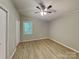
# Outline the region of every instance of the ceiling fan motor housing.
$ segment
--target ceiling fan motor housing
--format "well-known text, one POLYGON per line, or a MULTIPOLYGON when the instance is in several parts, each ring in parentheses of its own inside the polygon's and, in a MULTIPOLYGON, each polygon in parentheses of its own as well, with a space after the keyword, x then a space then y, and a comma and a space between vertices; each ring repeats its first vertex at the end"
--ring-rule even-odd
POLYGON ((44 4, 43 3, 39 3, 42 9, 44 10, 46 8, 44 4))

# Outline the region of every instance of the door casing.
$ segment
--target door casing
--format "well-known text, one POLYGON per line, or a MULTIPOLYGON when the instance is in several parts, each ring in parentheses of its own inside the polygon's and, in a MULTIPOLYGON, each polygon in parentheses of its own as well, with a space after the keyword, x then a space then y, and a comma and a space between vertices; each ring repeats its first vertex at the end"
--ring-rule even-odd
POLYGON ((0 9, 1 9, 6 12, 6 37, 5 41, 6 45, 5 43, 6 50, 5 48, 6 52, 5 51, 6 54, 5 58, 7 59, 7 46, 8 34, 8 11, 4 8, 1 6, 0 5, 0 9))

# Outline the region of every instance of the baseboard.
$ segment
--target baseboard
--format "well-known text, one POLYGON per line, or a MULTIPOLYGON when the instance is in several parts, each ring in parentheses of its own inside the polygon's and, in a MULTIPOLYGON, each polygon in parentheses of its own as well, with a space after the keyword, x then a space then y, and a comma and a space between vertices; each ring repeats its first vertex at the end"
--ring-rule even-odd
POLYGON ((10 58, 11 59, 12 59, 16 51, 16 49, 20 42, 19 42, 13 52, 10 58))
POLYGON ((20 43, 23 42, 33 41, 45 39, 49 39, 46 37, 42 38, 32 39, 20 41, 20 43))
POLYGON ((10 58, 11 59, 12 59, 16 51, 16 48, 15 48, 10 58))
POLYGON ((66 45, 52 38, 48 38, 51 40, 67 48, 77 53, 79 53, 79 51, 66 45))

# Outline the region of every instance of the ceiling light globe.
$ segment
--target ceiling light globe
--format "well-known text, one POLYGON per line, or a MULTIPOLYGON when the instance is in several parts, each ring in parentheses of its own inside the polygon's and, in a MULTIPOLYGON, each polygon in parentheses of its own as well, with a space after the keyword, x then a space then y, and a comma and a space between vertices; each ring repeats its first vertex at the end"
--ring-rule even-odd
POLYGON ((44 16, 44 12, 40 12, 41 15, 44 16))
POLYGON ((44 16, 45 15, 48 13, 44 12, 44 16))

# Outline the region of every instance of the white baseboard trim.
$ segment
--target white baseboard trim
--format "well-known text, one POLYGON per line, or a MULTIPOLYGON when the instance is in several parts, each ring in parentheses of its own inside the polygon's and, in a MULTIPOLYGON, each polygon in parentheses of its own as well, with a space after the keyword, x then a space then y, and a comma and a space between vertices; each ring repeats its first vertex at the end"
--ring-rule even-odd
POLYGON ((48 38, 51 40, 67 48, 77 53, 79 53, 79 51, 66 45, 58 41, 53 38, 48 38))
POLYGON ((15 48, 12 55, 11 55, 10 59, 12 59, 16 51, 16 48, 15 48))
POLYGON ((16 47, 13 52, 10 58, 11 59, 12 59, 16 51, 16 49, 20 42, 16 45, 16 47))
POLYGON ((20 41, 20 43, 23 42, 33 41, 45 39, 49 39, 46 37, 42 38, 32 39, 20 41))

